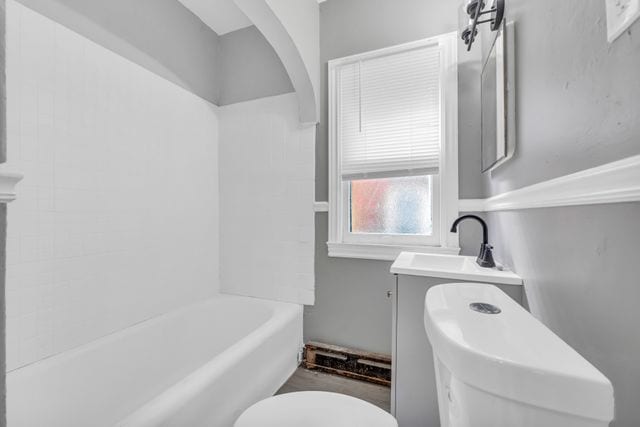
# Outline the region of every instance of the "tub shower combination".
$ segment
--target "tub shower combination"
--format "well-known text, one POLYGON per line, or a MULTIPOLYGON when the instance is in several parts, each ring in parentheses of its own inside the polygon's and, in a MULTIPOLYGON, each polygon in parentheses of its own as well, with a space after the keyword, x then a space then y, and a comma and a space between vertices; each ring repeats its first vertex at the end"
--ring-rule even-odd
POLYGON ((16 0, 7 0, 7 168, 24 174, 17 199, 7 211, 7 416, 10 427, 194 426, 229 427, 248 406, 275 393, 296 369, 302 344, 303 305, 314 302, 314 156, 315 126, 300 127, 297 94, 289 93, 219 107, 150 70, 69 27, 16 0))
POLYGON ((146 321, 83 346, 38 362, 9 373, 7 377, 8 397, 8 425, 15 427, 46 426, 50 427, 151 426, 230 426, 243 410, 257 401, 272 395, 296 369, 298 352, 302 343, 302 306, 246 297, 221 295, 146 321))

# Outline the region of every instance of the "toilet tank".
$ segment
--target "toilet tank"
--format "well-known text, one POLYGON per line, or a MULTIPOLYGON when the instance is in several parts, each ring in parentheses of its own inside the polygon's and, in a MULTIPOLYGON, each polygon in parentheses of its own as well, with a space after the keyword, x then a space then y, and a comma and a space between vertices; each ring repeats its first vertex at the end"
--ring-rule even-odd
POLYGON ((579 354, 498 288, 492 285, 455 283, 432 287, 427 293, 425 303, 425 328, 433 349, 441 427, 607 427, 614 417, 613 388, 609 380, 579 354))

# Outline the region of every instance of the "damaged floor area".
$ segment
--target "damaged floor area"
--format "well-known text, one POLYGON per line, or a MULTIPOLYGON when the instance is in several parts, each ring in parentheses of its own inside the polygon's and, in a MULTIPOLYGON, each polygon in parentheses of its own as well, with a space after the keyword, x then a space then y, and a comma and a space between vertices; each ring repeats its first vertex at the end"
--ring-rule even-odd
POLYGON ((277 392, 276 394, 280 394, 303 391, 323 391, 339 393, 349 395, 363 400, 373 404, 381 408, 386 411, 390 411, 390 388, 370 383, 344 377, 305 369, 301 367, 297 370, 277 392))

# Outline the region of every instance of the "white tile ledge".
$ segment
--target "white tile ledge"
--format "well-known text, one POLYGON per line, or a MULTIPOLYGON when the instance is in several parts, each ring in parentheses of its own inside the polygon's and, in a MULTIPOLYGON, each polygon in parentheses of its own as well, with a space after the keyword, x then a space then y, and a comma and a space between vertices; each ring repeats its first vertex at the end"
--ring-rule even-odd
POLYGON ((460 253, 460 248, 456 247, 428 246, 407 246, 385 245, 358 244, 335 242, 327 242, 328 251, 329 257, 348 258, 394 261, 401 252, 411 252, 437 254, 443 254, 456 255, 460 253))
POLYGON ((329 210, 329 203, 325 201, 321 201, 321 202, 316 201, 315 203, 314 201, 314 211, 317 212, 328 212, 329 210))
POLYGON ((0 171, 0 203, 8 203, 16 199, 17 194, 16 191, 16 185, 23 179, 23 175, 19 173, 14 172, 0 171))
POLYGON ((640 201, 640 154, 628 158, 553 179, 519 189, 503 193, 486 199, 465 199, 459 201, 459 210, 465 212, 486 212, 585 205, 636 202, 640 201))

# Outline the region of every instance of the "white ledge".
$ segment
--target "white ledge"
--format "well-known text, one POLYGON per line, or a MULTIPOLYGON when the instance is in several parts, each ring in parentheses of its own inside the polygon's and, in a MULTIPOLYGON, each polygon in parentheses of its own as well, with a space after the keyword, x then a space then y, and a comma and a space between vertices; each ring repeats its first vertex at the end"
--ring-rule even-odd
POLYGON ((458 255, 461 248, 456 248, 437 246, 411 246, 364 244, 358 244, 335 242, 327 242, 329 257, 350 258, 379 260, 394 261, 401 252, 458 255))
POLYGON ((0 203, 8 203, 16 199, 17 194, 16 191, 16 186, 22 179, 24 175, 17 173, 0 171, 0 203))
POLYGON ((480 212, 484 211, 485 207, 486 199, 459 199, 459 212, 480 212))
POLYGON ((327 202, 316 202, 318 201, 314 202, 314 212, 328 212, 329 210, 329 203, 327 202))
POLYGON ((460 200, 459 210, 465 212, 486 212, 555 207, 632 202, 640 202, 640 155, 614 162, 504 193, 485 199, 472 199, 460 200))

